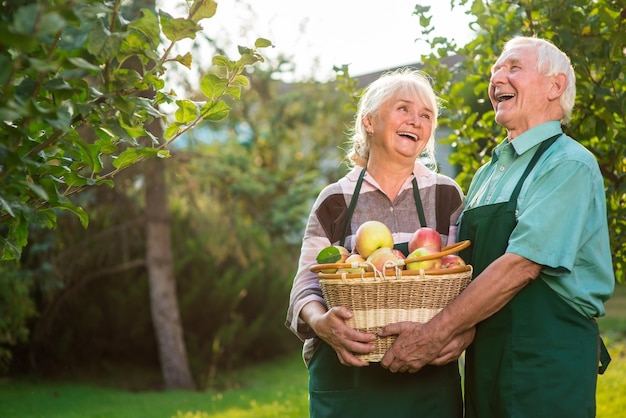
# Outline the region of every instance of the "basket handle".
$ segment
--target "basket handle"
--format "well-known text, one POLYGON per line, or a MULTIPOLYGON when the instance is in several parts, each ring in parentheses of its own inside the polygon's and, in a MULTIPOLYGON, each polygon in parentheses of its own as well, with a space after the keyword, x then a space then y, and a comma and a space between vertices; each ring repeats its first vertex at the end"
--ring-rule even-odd
POLYGON ((440 258, 444 256, 456 253, 470 246, 472 242, 469 240, 465 240, 450 245, 445 247, 439 252, 423 256, 405 259, 404 262, 405 264, 419 261, 423 261, 435 259, 440 258))
MULTIPOLYGON (((412 262, 429 260, 439 258, 447 255, 456 253, 468 247, 472 243, 468 239, 445 247, 439 252, 424 256, 401 260, 397 266, 412 262)), ((327 269, 354 268, 360 267, 364 268, 372 264, 360 263, 330 263, 328 264, 318 264, 311 266, 309 270, 315 274, 327 269)), ((389 266, 390 268, 395 266, 389 266)))

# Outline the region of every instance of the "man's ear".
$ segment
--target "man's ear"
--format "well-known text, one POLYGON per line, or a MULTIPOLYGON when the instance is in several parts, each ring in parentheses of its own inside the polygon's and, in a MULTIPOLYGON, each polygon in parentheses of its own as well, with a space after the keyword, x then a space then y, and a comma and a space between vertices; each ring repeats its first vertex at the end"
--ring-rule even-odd
POLYGON ((550 90, 548 94, 548 100, 555 100, 559 99, 564 92, 567 86, 567 76, 563 73, 558 73, 558 74, 551 76, 551 84, 550 90))

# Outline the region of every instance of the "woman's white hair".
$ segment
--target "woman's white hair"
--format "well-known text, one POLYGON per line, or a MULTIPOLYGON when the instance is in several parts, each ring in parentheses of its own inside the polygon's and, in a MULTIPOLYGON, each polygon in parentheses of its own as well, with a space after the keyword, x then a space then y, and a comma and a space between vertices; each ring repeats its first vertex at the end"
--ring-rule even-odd
POLYGON ((367 86, 360 99, 354 125, 351 131, 349 143, 351 147, 348 152, 348 158, 352 164, 365 167, 369 158, 370 148, 369 139, 364 122, 365 117, 377 115, 382 105, 389 100, 403 93, 408 93, 415 96, 434 112, 432 123, 432 132, 422 156, 429 158, 434 163, 435 134, 440 101, 433 89, 429 77, 420 71, 409 68, 401 68, 384 74, 367 86))
POLYGON ((561 121, 564 125, 570 120, 576 96, 575 73, 568 56, 551 42, 547 40, 533 37, 526 37, 518 36, 508 41, 504 46, 503 52, 512 49, 520 47, 532 47, 536 49, 537 53, 537 70, 542 74, 546 76, 551 76, 561 73, 565 75, 567 80, 566 88, 560 98, 560 104, 563 114, 561 121))

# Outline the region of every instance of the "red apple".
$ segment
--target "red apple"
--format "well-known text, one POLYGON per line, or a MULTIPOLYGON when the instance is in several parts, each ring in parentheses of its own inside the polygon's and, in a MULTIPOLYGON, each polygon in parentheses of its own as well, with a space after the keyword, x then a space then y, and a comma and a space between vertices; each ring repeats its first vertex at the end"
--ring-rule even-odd
MULTIPOLYGON (((402 251, 398 249, 394 248, 392 251, 395 253, 399 260, 403 260, 407 258, 406 257, 402 251)), ((402 269, 406 268, 405 267, 404 265, 400 265, 402 266, 398 266, 402 269)))
POLYGON ((393 253, 397 255, 399 259, 405 259, 406 257, 402 251, 394 248, 393 250, 392 248, 393 253))
POLYGON ((394 243, 392 234, 389 228, 383 223, 379 221, 372 220, 364 223, 357 229, 355 237, 355 246, 356 252, 366 259, 378 248, 393 248, 394 243))
POLYGON ((409 252, 412 252, 419 248, 425 247, 433 249, 436 252, 440 252, 442 245, 442 240, 440 234, 434 229, 426 227, 423 227, 416 230, 411 237, 408 243, 409 252))
MULTIPOLYGON (((441 268, 441 258, 435 258, 421 261, 410 262, 406 264, 406 270, 428 270, 437 269, 441 268)), ((431 255, 439 252, 427 247, 421 247, 416 249, 407 256, 407 259, 411 259, 431 255)))
MULTIPOLYGON (((397 265, 399 259, 392 249, 387 247, 382 247, 377 249, 367 258, 367 262, 372 264, 378 271, 382 271, 388 268, 392 268, 397 265)), ((371 266, 368 266, 367 270, 372 271, 371 266)))
POLYGON ((464 266, 466 265, 465 261, 458 255, 452 254, 448 254, 450 255, 446 255, 441 258, 441 267, 444 268, 454 268, 464 266))
POLYGON ((343 262, 352 265, 351 267, 343 267, 338 269, 337 272, 340 273, 344 272, 347 273, 362 273, 365 268, 357 266, 366 262, 366 260, 359 254, 353 253, 343 262))

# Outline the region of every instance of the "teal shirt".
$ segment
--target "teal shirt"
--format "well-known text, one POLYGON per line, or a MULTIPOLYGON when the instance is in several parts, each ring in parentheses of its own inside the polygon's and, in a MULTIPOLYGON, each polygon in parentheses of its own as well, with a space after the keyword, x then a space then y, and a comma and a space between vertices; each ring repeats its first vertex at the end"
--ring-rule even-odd
MULTIPOLYGON (((605 314, 603 303, 612 295, 615 283, 609 242, 604 184, 597 162, 592 154, 576 141, 563 134, 544 154, 526 180, 518 198, 516 215, 518 222, 509 240, 507 252, 514 253, 545 266, 541 276, 551 288, 569 304, 586 317, 599 317, 605 314)), ((540 143, 558 133, 563 133, 559 121, 539 125, 527 131, 510 142, 505 140, 495 148, 491 161, 478 170, 470 186, 466 200, 468 208, 508 201, 513 190, 540 143)))

